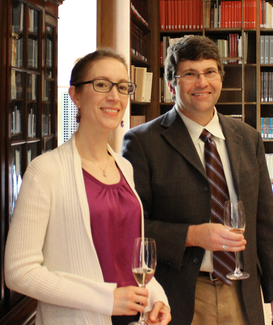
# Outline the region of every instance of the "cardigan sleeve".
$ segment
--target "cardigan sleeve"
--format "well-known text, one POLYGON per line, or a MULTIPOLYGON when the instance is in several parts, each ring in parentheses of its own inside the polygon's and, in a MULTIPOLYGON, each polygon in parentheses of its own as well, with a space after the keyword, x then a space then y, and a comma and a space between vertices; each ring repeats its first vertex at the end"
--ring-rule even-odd
MULTIPOLYGON (((106 283, 74 273, 65 271, 65 266, 58 268, 46 263, 44 253, 45 237, 50 236, 49 229, 50 217, 52 213, 52 203, 55 199, 48 189, 51 182, 58 189, 56 180, 51 177, 40 177, 43 172, 43 163, 47 164, 53 157, 50 159, 40 159, 40 172, 35 174, 35 163, 30 165, 24 176, 22 185, 13 216, 8 235, 5 253, 5 277, 6 285, 11 289, 23 294, 34 298, 43 302, 65 307, 83 309, 111 315, 114 301, 113 295, 113 291, 117 286, 113 283, 106 283)), ((64 254, 63 261, 69 265, 71 257, 64 254)), ((55 238, 55 245, 57 251, 58 249, 58 238, 55 238)), ((62 262, 60 257, 60 266, 62 262)))

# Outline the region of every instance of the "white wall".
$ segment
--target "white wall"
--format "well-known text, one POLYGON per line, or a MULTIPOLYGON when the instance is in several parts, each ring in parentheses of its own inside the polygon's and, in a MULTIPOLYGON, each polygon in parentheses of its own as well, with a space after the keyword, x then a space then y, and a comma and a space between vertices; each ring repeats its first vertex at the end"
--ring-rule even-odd
POLYGON ((97 21, 96 22, 97 4, 97 0, 65 0, 62 5, 59 6, 58 39, 58 86, 65 87, 69 86, 70 74, 74 64, 75 60, 91 52, 95 51, 96 47, 97 21))
POLYGON ((97 21, 96 17, 97 11, 97 0, 66 0, 59 7, 58 38, 58 145, 62 144, 63 140, 63 127, 62 94, 63 92, 68 90, 70 79, 71 71, 74 65, 74 62, 79 58, 87 54, 96 50, 97 26, 97 21))

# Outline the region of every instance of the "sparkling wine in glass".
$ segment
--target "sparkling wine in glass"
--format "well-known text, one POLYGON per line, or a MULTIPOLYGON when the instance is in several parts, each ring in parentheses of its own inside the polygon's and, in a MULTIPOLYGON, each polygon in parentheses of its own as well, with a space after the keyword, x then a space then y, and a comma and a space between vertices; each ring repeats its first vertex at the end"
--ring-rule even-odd
MULTIPOLYGON (((136 238, 134 244, 132 260, 132 271, 137 282, 140 287, 144 288, 149 281, 153 278, 155 272, 157 259, 156 252, 156 244, 154 239, 150 238, 136 238)), ((138 322, 133 322, 128 325, 146 325, 145 319, 144 317, 144 313, 140 313, 140 317, 138 322)))
MULTIPOLYGON (((227 201, 226 203, 225 201, 224 220, 225 226, 227 230, 238 234, 244 234, 246 221, 245 220, 245 215, 243 203, 242 201, 235 202, 227 201)), ((242 272, 240 268, 240 263, 239 252, 235 252, 236 262, 236 266, 234 272, 226 275, 228 279, 235 280, 240 280, 249 278, 250 274, 246 272, 242 272)))

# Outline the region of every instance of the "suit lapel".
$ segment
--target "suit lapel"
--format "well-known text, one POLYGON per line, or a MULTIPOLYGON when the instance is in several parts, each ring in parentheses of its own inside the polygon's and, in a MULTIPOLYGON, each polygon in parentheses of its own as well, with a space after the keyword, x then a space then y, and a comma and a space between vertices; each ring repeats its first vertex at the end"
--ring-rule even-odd
MULTIPOLYGON (((165 129, 162 133, 162 135, 171 146, 178 152, 205 177, 207 176, 194 145, 187 129, 181 118, 173 107, 163 118, 161 124, 165 129)), ((240 157, 242 141, 242 137, 236 133, 236 127, 230 118, 226 118, 226 117, 218 113, 220 123, 222 127, 224 136, 225 136, 227 149, 232 173, 234 185, 238 195, 239 170, 240 164, 240 157)))
POLYGON ((166 128, 162 133, 162 135, 171 146, 178 152, 192 165, 205 177, 207 177, 205 170, 201 162, 195 147, 190 136, 188 131, 183 121, 176 111, 173 106, 173 109, 166 114, 163 119, 161 125, 166 128))
POLYGON ((236 127, 233 122, 232 124, 232 119, 227 118, 224 116, 218 113, 219 117, 220 124, 221 124, 224 136, 225 136, 227 149, 231 168, 233 179, 233 180, 237 195, 238 195, 239 172, 241 160, 241 149, 243 138, 239 135, 236 132, 236 127))

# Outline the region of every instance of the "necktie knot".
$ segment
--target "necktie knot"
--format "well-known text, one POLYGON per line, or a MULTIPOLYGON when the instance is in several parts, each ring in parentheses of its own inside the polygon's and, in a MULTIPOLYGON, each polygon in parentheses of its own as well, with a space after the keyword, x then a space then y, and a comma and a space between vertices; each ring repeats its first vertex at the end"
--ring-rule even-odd
POLYGON ((210 139, 212 135, 211 135, 210 131, 209 133, 206 129, 203 129, 202 134, 201 132, 200 139, 204 142, 205 142, 209 139, 210 139))

